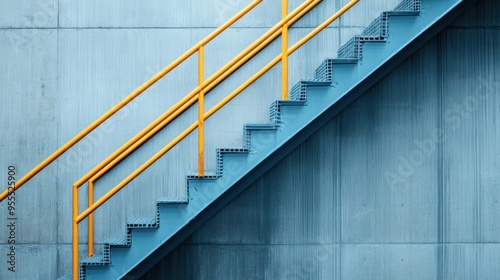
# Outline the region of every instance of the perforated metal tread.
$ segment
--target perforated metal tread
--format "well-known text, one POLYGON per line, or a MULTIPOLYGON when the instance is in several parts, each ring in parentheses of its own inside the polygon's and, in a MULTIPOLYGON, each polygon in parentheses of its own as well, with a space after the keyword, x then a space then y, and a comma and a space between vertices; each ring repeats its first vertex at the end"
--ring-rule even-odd
POLYGON ((207 180, 214 180, 219 178, 219 176, 215 175, 206 175, 202 176, 194 175, 187 175, 186 178, 188 180, 202 179, 207 180))
POLYGON ((279 127, 275 124, 273 123, 270 123, 266 124, 245 124, 244 126, 244 130, 275 130, 279 127))
POLYGON ((415 16, 419 15, 420 11, 389 11, 387 12, 389 16, 415 16))
POLYGON ((247 153, 248 151, 248 149, 240 148, 218 148, 215 150, 219 153, 247 153))
POLYGON ((328 86, 332 83, 327 81, 309 80, 301 80, 296 85, 316 86, 328 86))
POLYGON ((333 58, 335 59, 330 59, 332 64, 356 64, 360 61, 358 59, 342 58, 333 58))
POLYGON ((278 100, 272 103, 281 106, 303 106, 305 102, 306 101, 300 100, 278 100))
POLYGON ((155 228, 158 226, 157 223, 157 218, 155 217, 138 217, 127 221, 127 228, 155 228))
POLYGON ((186 197, 163 197, 156 200, 157 204, 187 204, 188 202, 188 198, 186 197))
POLYGON ((121 246, 126 247, 130 245, 130 240, 129 235, 118 235, 109 238, 103 241, 104 246, 105 245, 109 245, 115 247, 119 247, 121 246))
POLYGON ((94 255, 93 257, 87 258, 82 260, 80 264, 82 265, 80 266, 90 266, 88 265, 97 266, 104 266, 109 264, 109 261, 105 261, 105 259, 103 255, 94 255))

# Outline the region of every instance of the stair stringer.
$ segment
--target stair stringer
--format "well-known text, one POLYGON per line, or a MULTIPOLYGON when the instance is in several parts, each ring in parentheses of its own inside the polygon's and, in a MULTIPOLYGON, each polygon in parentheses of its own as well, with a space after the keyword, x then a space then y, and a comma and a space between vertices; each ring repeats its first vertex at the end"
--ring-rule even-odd
POLYGON ((445 0, 441 1, 425 0, 404 0, 400 6, 421 7, 423 12, 414 11, 396 11, 386 12, 362 33, 339 50, 339 58, 325 60, 317 70, 314 81, 302 81, 292 88, 290 101, 275 101, 270 108, 271 123, 244 126, 244 147, 232 149, 217 149, 217 170, 215 175, 203 177, 187 176, 188 199, 180 203, 158 202, 156 217, 140 220, 145 222, 135 227, 128 223, 126 236, 118 237, 114 243, 109 240, 104 245, 104 255, 81 261, 81 279, 136 279, 141 276, 212 216, 253 182, 304 141, 335 115, 349 104, 441 30, 475 1, 445 0), (381 36, 370 32, 378 28, 381 36), (355 52, 356 56, 344 55, 355 52), (353 47, 351 52, 346 50, 353 47))

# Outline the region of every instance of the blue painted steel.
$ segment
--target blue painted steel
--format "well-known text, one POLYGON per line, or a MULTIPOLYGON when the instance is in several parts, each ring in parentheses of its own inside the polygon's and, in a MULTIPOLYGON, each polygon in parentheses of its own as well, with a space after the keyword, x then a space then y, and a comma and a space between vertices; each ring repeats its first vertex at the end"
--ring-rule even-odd
MULTIPOLYGON (((187 199, 174 197, 165 197, 157 200, 157 215, 154 217, 141 217, 132 219, 127 222, 127 234, 111 237, 103 242, 104 249, 103 250, 103 255, 98 255, 85 259, 80 262, 80 279, 84 279, 92 277, 92 272, 89 272, 89 267, 102 267, 104 266, 109 267, 111 263, 111 255, 112 247, 115 251, 121 249, 122 251, 129 252, 126 248, 130 248, 132 243, 132 229, 144 230, 145 229, 158 229, 160 226, 160 222, 161 208, 176 207, 189 203, 187 199)), ((97 274, 94 276, 101 277, 110 277, 108 276, 98 276, 106 270, 101 269, 97 269, 97 274)), ((112 277, 116 278, 117 276, 115 272, 111 269, 112 277)), ((164 218, 164 222, 169 223, 169 220, 164 218)), ((167 228, 164 225, 162 229, 167 228)), ((103 279, 111 279, 109 278, 100 278, 103 279)), ((147 238, 144 242, 148 242, 147 238)), ((140 245, 136 245, 137 249, 140 245)), ((113 263, 116 263, 115 258, 113 263)))
POLYGON ((421 3, 423 11, 416 17, 420 2, 404 0, 399 7, 399 11, 385 12, 359 36, 355 37, 339 50, 339 59, 326 59, 316 71, 315 81, 301 81, 291 89, 291 101, 275 101, 270 108, 271 123, 247 125, 244 128, 244 148, 217 149, 217 175, 203 177, 187 176, 188 200, 173 200, 165 199, 157 201, 157 217, 134 219, 127 224, 127 236, 114 237, 105 242, 104 255, 98 256, 82 261, 80 278, 95 279, 114 279, 124 277, 134 279, 142 274, 174 248, 200 225, 231 200, 252 182, 320 127, 327 120, 356 98, 366 89, 437 32, 463 9, 466 2, 455 0, 434 1, 426 0, 421 3))

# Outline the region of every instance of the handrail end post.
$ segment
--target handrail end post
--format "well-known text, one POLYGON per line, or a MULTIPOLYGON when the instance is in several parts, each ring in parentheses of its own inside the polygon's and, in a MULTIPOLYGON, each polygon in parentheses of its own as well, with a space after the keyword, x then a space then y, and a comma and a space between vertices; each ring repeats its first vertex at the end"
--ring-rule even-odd
POLYGON ((73 206, 72 233, 72 279, 74 280, 78 280, 79 276, 79 271, 78 266, 79 268, 78 251, 78 223, 77 219, 78 211, 78 189, 75 184, 72 186, 73 192, 73 206))
MULTIPOLYGON (((92 212, 88 217, 88 257, 92 257, 94 254, 94 215, 92 212)), ((94 182, 90 180, 88 182, 88 207, 89 207, 93 204, 94 200, 94 182)))

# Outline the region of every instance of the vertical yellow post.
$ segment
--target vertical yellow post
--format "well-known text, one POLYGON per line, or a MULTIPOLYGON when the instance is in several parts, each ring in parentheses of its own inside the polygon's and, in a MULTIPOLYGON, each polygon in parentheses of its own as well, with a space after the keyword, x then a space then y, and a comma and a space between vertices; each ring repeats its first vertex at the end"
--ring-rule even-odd
MULTIPOLYGON (((198 94, 198 172, 197 176, 204 176, 204 95, 205 93, 202 89, 198 94)), ((203 83, 204 79, 204 46, 200 46, 198 53, 198 82, 200 86, 203 83)))
MULTIPOLYGON (((288 25, 289 24, 285 23, 282 28, 282 99, 287 101, 288 97, 288 25)), ((282 17, 284 20, 288 14, 288 0, 282 0, 282 17)))
POLYGON ((78 189, 74 184, 73 186, 73 211, 72 234, 72 279, 74 280, 78 280, 79 278, 79 270, 78 249, 78 224, 77 220, 78 212, 78 189))
MULTIPOLYGON (((91 213, 88 217, 88 256, 91 257, 94 255, 94 220, 93 213, 91 213)), ((92 181, 88 181, 88 207, 89 207, 93 204, 94 200, 94 186, 92 181)))

